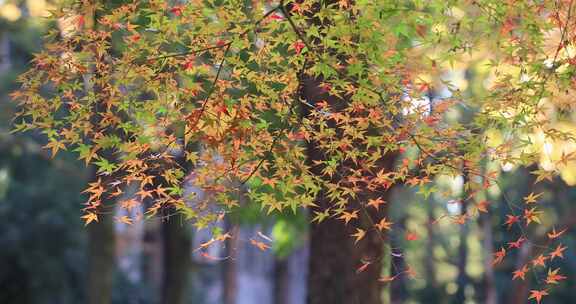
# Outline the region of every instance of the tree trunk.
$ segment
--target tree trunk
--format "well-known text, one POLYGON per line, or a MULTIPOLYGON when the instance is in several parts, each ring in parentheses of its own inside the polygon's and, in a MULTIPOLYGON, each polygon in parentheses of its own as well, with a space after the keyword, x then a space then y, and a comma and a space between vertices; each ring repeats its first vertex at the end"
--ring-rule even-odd
MULTIPOLYGON (((164 255, 163 253, 164 265, 162 295, 162 304, 187 304, 188 276, 191 266, 191 229, 186 223, 185 219, 179 214, 173 214, 162 223, 163 243, 164 255)), ((176 212, 173 209, 172 213, 176 212)))
POLYGON ((496 286, 494 269, 492 265, 492 260, 494 249, 493 243, 492 226, 491 216, 487 213, 480 216, 480 225, 482 229, 483 238, 482 242, 484 250, 484 257, 483 262, 485 271, 483 280, 484 282, 484 293, 483 291, 484 299, 484 303, 489 304, 497 304, 498 300, 496 286))
POLYGON ((231 223, 230 219, 228 217, 225 221, 225 231, 229 231, 231 235, 231 238, 226 240, 225 251, 226 260, 222 262, 223 288, 223 304, 237 304, 237 286, 238 284, 237 279, 238 273, 237 256, 239 237, 239 225, 231 223))
POLYGON ((288 258, 279 258, 277 257, 274 261, 274 304, 289 304, 289 287, 290 282, 288 258))
POLYGON ((88 304, 107 304, 111 303, 111 299, 115 265, 115 234, 112 216, 100 216, 100 223, 93 223, 88 226, 88 279, 87 294, 88 304))
MULTIPOLYGON (((457 267, 458 271, 457 280, 457 290, 454 299, 454 303, 460 304, 461 303, 465 303, 466 299, 466 295, 465 292, 469 282, 469 278, 466 270, 468 257, 468 247, 467 240, 469 232, 469 228, 468 223, 460 224, 460 238, 458 252, 458 258, 457 267)), ((461 205, 461 215, 464 216, 467 212, 467 207, 468 203, 466 198, 463 198, 461 205)), ((465 177, 465 184, 467 180, 465 177)))
MULTIPOLYGON (((315 304, 325 303, 338 304, 360 303, 365 304, 381 304, 382 283, 377 280, 381 277, 382 265, 382 257, 384 253, 384 238, 378 233, 367 233, 364 239, 356 244, 351 236, 356 230, 352 224, 346 226, 343 221, 332 218, 327 218, 319 224, 312 224, 310 228, 310 252, 308 282, 308 304, 315 304), (363 259, 370 261, 371 265, 358 275, 355 270, 361 265, 363 259)), ((338 104, 338 99, 321 92, 319 79, 307 79, 302 82, 302 96, 310 105, 324 99, 331 104, 338 104)), ((362 208, 361 201, 349 202, 349 208, 359 210, 359 221, 355 222, 355 226, 366 231, 373 227, 372 221, 381 219, 387 213, 381 206, 379 215, 372 207, 368 210, 362 208)), ((309 163, 324 159, 323 151, 314 143, 310 143, 307 150, 309 163)), ((332 205, 330 201, 321 191, 315 201, 320 210, 324 210, 332 205)), ((381 166, 387 171, 393 166, 394 156, 388 155, 382 158, 381 166)), ((358 195, 364 199, 377 197, 375 193, 365 190, 358 195)), ((313 166, 311 171, 318 176, 324 178, 321 170, 313 166)), ((387 194, 379 195, 382 199, 387 200, 387 194)), ((330 181, 336 183, 335 179, 330 181)))
MULTIPOLYGON (((389 296, 391 304, 397 304, 404 303, 408 299, 407 280, 407 275, 401 274, 406 268, 406 263, 404 257, 396 256, 391 256, 390 263, 390 275, 397 278, 390 282, 390 291, 389 296)), ((399 231, 406 231, 406 223, 408 219, 408 216, 403 216, 397 223, 399 231)), ((401 248, 402 245, 398 237, 390 238, 390 248, 401 248)), ((404 256, 404 252, 399 252, 395 249, 395 253, 400 253, 404 256)))
POLYGON ((362 259, 367 253, 371 256, 383 256, 384 242, 373 234, 367 236, 365 240, 355 245, 350 235, 355 232, 349 227, 344 226, 343 222, 333 219, 328 219, 320 224, 312 225, 311 229, 309 274, 308 279, 309 290, 308 299, 308 304, 319 304, 323 303, 340 304, 360 303, 365 304, 381 304, 381 283, 377 280, 381 277, 382 262, 375 262, 362 273, 356 274, 356 270, 360 265, 362 259))

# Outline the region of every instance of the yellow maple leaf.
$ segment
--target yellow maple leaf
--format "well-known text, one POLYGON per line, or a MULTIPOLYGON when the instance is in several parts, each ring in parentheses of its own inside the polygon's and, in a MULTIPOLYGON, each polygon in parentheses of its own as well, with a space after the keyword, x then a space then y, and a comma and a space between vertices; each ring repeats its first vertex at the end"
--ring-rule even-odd
POLYGON ((85 215, 81 217, 81 218, 85 220, 85 226, 89 224, 94 221, 98 222, 98 217, 96 213, 90 212, 85 215))

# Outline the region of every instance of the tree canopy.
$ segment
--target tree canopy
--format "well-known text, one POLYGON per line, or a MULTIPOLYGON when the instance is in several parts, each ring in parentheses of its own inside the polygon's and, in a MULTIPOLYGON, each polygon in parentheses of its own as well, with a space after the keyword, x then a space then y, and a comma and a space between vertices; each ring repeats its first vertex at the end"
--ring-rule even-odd
MULTIPOLYGON (((386 218, 387 190, 399 184, 417 187, 424 198, 440 190, 431 183, 438 176, 463 176, 466 195, 453 204, 469 203, 467 212, 457 215, 447 214, 435 220, 461 224, 488 211, 491 202, 483 199, 482 192, 497 187, 500 167, 542 165, 533 172, 537 183, 573 167, 576 155, 571 147, 542 161, 542 152, 557 141, 572 145, 575 137, 566 123, 572 120, 576 65, 576 21, 573 1, 350 1, 316 1, 308 0, 252 1, 198 0, 182 2, 155 0, 116 4, 85 0, 68 4, 54 11, 51 18, 60 28, 47 33, 44 50, 34 56, 30 69, 20 76, 21 89, 11 94, 21 109, 15 118, 14 131, 40 130, 53 155, 62 150, 76 151, 79 159, 98 168, 98 178, 89 184, 83 218, 88 225, 112 207, 105 202, 121 195, 130 184, 139 188, 132 197, 122 196, 119 206, 130 211, 148 198, 155 201, 143 214, 117 219, 125 224, 172 206, 201 229, 221 219, 245 197, 268 213, 309 209, 313 223, 331 218, 356 228, 352 238, 360 245, 368 235, 404 233, 407 241, 419 239, 412 231, 395 230, 395 224, 386 218), (193 202, 184 185, 189 183, 211 194, 193 202), (475 73, 466 77, 454 77, 459 73, 475 73)), ((557 243, 565 228, 559 227, 550 233, 541 255, 513 273, 513 279, 523 279, 529 269, 549 271, 529 297, 539 302, 554 284, 566 277, 546 263, 562 256, 562 244, 557 243)), ((541 224, 540 194, 532 192, 521 202, 506 201, 510 210, 505 226, 518 236, 518 242, 530 241, 528 226, 541 224)), ((494 254, 494 264, 501 262, 516 245, 501 247, 494 254)), ((227 235, 216 232, 214 242, 225 240, 227 235)), ((356 271, 363 272, 372 262, 364 262, 356 271)), ((408 266, 401 274, 414 275, 408 266)), ((383 283, 396 277, 381 277, 383 283)), ((446 201, 454 196, 446 190, 446 201)))

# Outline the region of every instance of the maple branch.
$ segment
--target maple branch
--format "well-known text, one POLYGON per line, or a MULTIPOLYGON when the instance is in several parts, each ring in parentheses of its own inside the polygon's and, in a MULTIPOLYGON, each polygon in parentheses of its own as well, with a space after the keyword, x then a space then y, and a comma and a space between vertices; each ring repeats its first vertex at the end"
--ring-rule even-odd
MULTIPOLYGON (((183 56, 196 54, 211 50, 225 48, 232 44, 232 41, 219 45, 208 47, 201 49, 192 50, 188 51, 170 54, 157 56, 153 57, 148 57, 147 60, 163 59, 167 58, 183 56)), ((278 6, 269 11, 253 24, 253 27, 245 30, 238 35, 239 38, 244 36, 253 30, 268 17, 279 9, 281 8, 278 6)))
MULTIPOLYGON (((295 96, 291 103, 289 108, 288 113, 284 119, 282 127, 278 130, 278 134, 274 138, 265 156, 262 157, 254 169, 250 173, 240 184, 243 185, 256 173, 263 164, 268 155, 271 154, 278 141, 283 134, 283 132, 291 125, 288 123, 288 119, 294 108, 298 99, 298 96, 295 96)), ((305 60, 298 74, 298 80, 299 82, 297 88, 297 93, 301 90, 302 86, 301 81, 304 75, 307 65, 307 61, 305 60)))
POLYGON ((213 46, 201 49, 192 50, 184 52, 170 54, 158 56, 150 57, 147 58, 147 60, 152 60, 169 58, 183 56, 189 55, 193 55, 207 51, 216 49, 220 49, 226 47, 227 47, 232 43, 230 42, 220 45, 213 46))
MULTIPOLYGON (((561 35, 559 44, 556 49, 551 65, 552 71, 546 75, 542 81, 540 91, 536 100, 537 103, 542 99, 546 90, 545 87, 546 84, 550 78, 556 71, 557 67, 556 66, 556 62, 558 58, 560 50, 564 47, 564 42, 566 38, 566 34, 568 30, 568 26, 571 18, 573 6, 573 0, 571 0, 568 5, 569 5, 565 25, 561 30, 561 35)), ((538 107, 534 107, 534 115, 537 115, 538 111, 538 107)), ((559 8, 557 8, 557 12, 559 15, 559 8)), ((560 17, 557 18, 560 19, 560 17)))

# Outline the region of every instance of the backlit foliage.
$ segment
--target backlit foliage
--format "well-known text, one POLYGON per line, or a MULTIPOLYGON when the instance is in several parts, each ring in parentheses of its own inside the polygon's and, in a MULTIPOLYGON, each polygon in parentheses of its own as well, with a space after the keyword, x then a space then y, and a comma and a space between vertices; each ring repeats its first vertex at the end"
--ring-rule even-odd
MULTIPOLYGON (((341 220, 343 225, 355 225, 368 209, 379 214, 370 230, 358 228, 352 238, 359 243, 369 233, 398 233, 384 211, 387 201, 378 197, 365 197, 363 193, 383 193, 399 183, 419 188, 425 198, 437 189, 430 186, 437 175, 465 176, 466 199, 476 206, 463 215, 447 216, 458 225, 490 209, 490 203, 475 195, 497 184, 498 172, 485 170, 481 163, 488 161, 508 166, 527 165, 540 161, 547 142, 573 143, 573 134, 558 125, 572 119, 576 76, 576 34, 573 1, 365 1, 311 1, 307 0, 255 1, 194 0, 177 2, 161 0, 137 1, 104 11, 102 4, 84 0, 52 13, 60 28, 47 34, 44 51, 36 55, 29 70, 19 78, 23 88, 12 95, 22 109, 15 121, 15 131, 40 130, 48 140, 46 147, 54 154, 61 150, 75 151, 80 159, 97 167, 98 177, 85 191, 88 195, 83 218, 88 223, 97 222, 100 213, 112 210, 108 202, 118 198, 120 207, 129 210, 149 199, 146 214, 153 215, 172 205, 200 228, 218 220, 244 196, 268 213, 310 208, 312 220, 319 223, 329 217, 341 220), (463 76, 453 81, 449 74, 473 65, 483 72, 482 84, 467 83, 463 76), (312 80, 319 82, 315 94, 334 98, 312 102, 303 88, 312 80), (206 199, 193 198, 185 190, 186 183, 204 190, 206 199), (306 153, 311 146, 322 152, 322 160, 311 160, 306 153), (321 209, 315 202, 319 192, 332 203, 321 209), (484 86, 483 94, 470 94, 468 86, 484 86), (384 168, 382 161, 396 158, 393 168, 384 168), (139 188, 133 196, 124 193, 130 186, 139 188)), ((518 242, 502 247, 494 255, 495 266, 529 237, 523 228, 541 223, 538 193, 531 193, 523 203, 512 202, 505 226, 520 231, 518 242)), ((550 287, 565 278, 546 264, 555 258, 562 258, 562 244, 552 244, 529 264, 514 272, 513 279, 523 279, 530 268, 549 273, 541 290, 533 290, 530 297, 539 302, 550 287)), ((534 172, 537 182, 548 179, 575 161, 574 151, 565 151, 534 172)), ((419 235, 406 231, 407 241, 418 241, 419 235)), ((562 234, 560 229, 549 235, 551 243, 562 234)), ((144 215, 118 219, 127 224, 144 215)), ((254 240, 255 245, 264 250, 269 246, 254 240)), ((362 271, 371 264, 366 260, 358 270, 362 271)), ((410 267, 404 273, 415 276, 410 267)), ((381 278, 384 283, 395 278, 381 278)))

